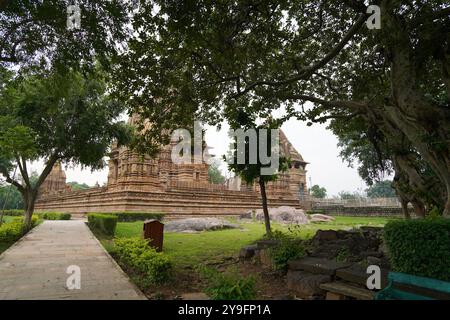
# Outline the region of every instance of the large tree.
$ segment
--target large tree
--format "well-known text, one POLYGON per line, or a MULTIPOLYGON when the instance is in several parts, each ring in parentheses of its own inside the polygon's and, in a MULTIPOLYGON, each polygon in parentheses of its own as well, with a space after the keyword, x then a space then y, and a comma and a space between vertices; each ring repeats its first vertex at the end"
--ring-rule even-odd
POLYGON ((103 159, 113 139, 118 139, 119 144, 128 141, 130 131, 125 124, 117 120, 125 106, 106 93, 107 85, 100 71, 86 78, 77 72, 63 73, 45 73, 10 76, 6 83, 0 89, 0 172, 8 183, 16 187, 22 196, 25 207, 25 224, 29 228, 39 188, 57 162, 80 164, 95 169, 102 168, 104 164, 103 159), (30 177, 29 166, 30 162, 39 159, 44 159, 44 168, 34 184, 30 177), (22 179, 12 176, 16 167, 22 179))
POLYGON ((382 180, 384 181, 379 181, 375 183, 366 190, 367 196, 370 198, 380 198, 395 197, 395 191, 392 187, 392 181, 388 180, 382 180))
POLYGON ((150 2, 140 8, 133 22, 137 35, 130 43, 118 75, 120 91, 133 97, 134 108, 161 127, 175 126, 180 115, 187 112, 194 113, 210 124, 218 124, 231 110, 242 106, 264 118, 281 105, 284 109, 283 119, 293 116, 303 119, 335 118, 359 115, 376 127, 389 139, 398 139, 400 134, 429 166, 446 190, 444 215, 450 216, 450 181, 449 122, 450 62, 449 47, 450 9, 445 1, 413 1, 377 0, 371 4, 381 6, 381 30, 368 29, 365 23, 369 16, 365 3, 356 1, 219 1, 192 1, 174 2, 161 0, 150 2), (306 102, 313 102, 314 108, 310 108, 306 102))
POLYGON ((321 187, 318 185, 314 185, 310 187, 310 194, 315 198, 325 198, 327 195, 327 191, 325 187, 321 187))
POLYGON ((220 169, 221 162, 219 159, 215 159, 209 164, 208 171, 208 179, 210 183, 217 184, 222 184, 224 183, 226 179, 223 175, 220 169))
POLYGON ((104 1, 80 0, 74 2, 63 0, 48 0, 44 1, 26 0, 5 0, 0 2, 0 66, 7 66, 24 67, 37 66, 47 68, 76 68, 81 67, 85 70, 91 69, 95 61, 99 61, 105 68, 112 61, 120 48, 120 44, 127 38, 127 24, 129 17, 131 1, 104 1), (80 21, 79 28, 69 28, 67 22, 72 12, 68 10, 71 4, 78 4, 80 11, 80 21))
POLYGON ((279 124, 275 121, 268 120, 268 122, 257 125, 255 115, 249 114, 242 109, 238 109, 229 120, 230 126, 233 131, 231 143, 228 156, 224 157, 228 164, 229 169, 234 172, 245 182, 249 185, 258 184, 261 197, 266 232, 267 236, 271 234, 271 228, 266 187, 268 182, 277 180, 279 173, 288 170, 289 159, 280 154, 278 130, 279 124))
POLYGON ((408 203, 412 203, 417 217, 425 217, 426 210, 436 206, 442 211, 445 205, 446 199, 445 186, 430 168, 417 151, 412 148, 410 143, 399 130, 395 130, 395 135, 391 137, 386 136, 378 127, 360 115, 345 117, 345 121, 338 121, 341 119, 333 119, 328 127, 338 136, 341 149, 340 155, 352 167, 356 161, 359 174, 370 187, 384 180, 386 176, 391 175, 395 170, 395 174, 392 185, 401 202, 405 216, 409 217, 408 203))

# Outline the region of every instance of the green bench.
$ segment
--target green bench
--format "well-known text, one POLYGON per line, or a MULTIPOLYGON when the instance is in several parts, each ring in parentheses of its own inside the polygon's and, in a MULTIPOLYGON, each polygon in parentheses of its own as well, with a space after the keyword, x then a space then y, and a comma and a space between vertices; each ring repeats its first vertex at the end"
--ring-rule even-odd
POLYGON ((388 276, 389 285, 384 289, 378 292, 375 296, 375 300, 430 300, 443 299, 450 300, 450 282, 447 282, 435 279, 423 277, 402 273, 390 272, 388 276))

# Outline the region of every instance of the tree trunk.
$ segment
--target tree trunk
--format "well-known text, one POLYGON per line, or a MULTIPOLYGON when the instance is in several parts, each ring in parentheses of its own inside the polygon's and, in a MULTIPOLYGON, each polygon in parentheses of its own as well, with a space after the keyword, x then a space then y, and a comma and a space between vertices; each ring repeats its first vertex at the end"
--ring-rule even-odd
POLYGON ((411 217, 408 209, 408 205, 409 201, 405 199, 402 198, 401 201, 402 211, 405 218, 406 219, 410 219, 411 217))
POLYGON ((31 229, 32 225, 31 226, 32 220, 32 216, 34 211, 36 196, 34 190, 26 190, 25 192, 24 199, 25 207, 24 222, 25 232, 31 229))
POLYGON ((424 204, 420 201, 416 199, 414 199, 410 202, 412 202, 414 209, 416 217, 421 218, 425 218, 425 208, 424 204))
POLYGON ((443 212, 443 217, 448 218, 450 218, 450 192, 449 188, 447 188, 448 192, 447 190, 447 198, 443 212))
POLYGON ((263 208, 264 218, 266 233, 268 235, 272 234, 271 233, 270 219, 268 209, 267 198, 266 193, 265 182, 260 176, 259 183, 262 200, 262 204, 263 208))

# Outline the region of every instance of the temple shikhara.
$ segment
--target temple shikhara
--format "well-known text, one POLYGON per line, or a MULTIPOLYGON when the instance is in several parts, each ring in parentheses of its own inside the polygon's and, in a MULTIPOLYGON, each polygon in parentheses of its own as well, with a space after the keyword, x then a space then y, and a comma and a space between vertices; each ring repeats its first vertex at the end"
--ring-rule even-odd
MULTIPOLYGON (((250 210, 262 208, 258 184, 247 185, 238 178, 231 178, 223 184, 213 184, 208 181, 208 163, 176 164, 171 161, 171 152, 174 142, 163 147, 157 157, 153 158, 141 156, 126 147, 118 147, 114 143, 111 149, 108 166, 109 170, 107 183, 104 187, 97 186, 87 190, 72 191, 66 183, 66 176, 60 164, 56 165, 41 187, 36 207, 36 211, 53 211, 75 213, 102 212, 159 212, 175 216, 216 215, 238 215, 250 210)), ((290 159, 290 168, 285 172, 281 173, 276 181, 267 184, 268 207, 289 206, 303 208, 303 197, 307 192, 305 168, 307 164, 280 129, 280 154, 290 159)), ((136 119, 130 118, 130 124, 136 119)))

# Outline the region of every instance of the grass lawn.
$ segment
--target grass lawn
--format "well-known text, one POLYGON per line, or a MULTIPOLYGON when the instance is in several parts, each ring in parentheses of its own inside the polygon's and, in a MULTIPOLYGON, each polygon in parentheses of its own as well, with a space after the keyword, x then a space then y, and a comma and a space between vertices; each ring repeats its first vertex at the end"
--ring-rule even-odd
MULTIPOLYGON (((196 233, 173 233, 165 232, 164 239, 163 250, 171 259, 176 267, 182 268, 195 266, 206 263, 212 264, 222 262, 226 257, 237 256, 241 247, 252 243, 262 237, 265 233, 264 224, 260 222, 244 222, 235 220, 234 223, 238 223, 242 229, 233 229, 217 231, 212 231, 196 233)), ((319 223, 306 225, 296 229, 299 236, 306 239, 313 236, 318 229, 345 229, 362 226, 382 226, 391 219, 387 218, 347 217, 336 217, 336 220, 330 223, 319 223)), ((143 222, 131 222, 127 223, 118 223, 115 235, 117 237, 130 237, 141 236, 142 232, 143 222)), ((112 240, 103 238, 101 240, 106 249, 110 251, 114 251, 114 245, 112 240)), ((289 225, 272 224, 274 230, 289 231, 289 225)))

